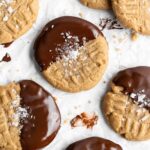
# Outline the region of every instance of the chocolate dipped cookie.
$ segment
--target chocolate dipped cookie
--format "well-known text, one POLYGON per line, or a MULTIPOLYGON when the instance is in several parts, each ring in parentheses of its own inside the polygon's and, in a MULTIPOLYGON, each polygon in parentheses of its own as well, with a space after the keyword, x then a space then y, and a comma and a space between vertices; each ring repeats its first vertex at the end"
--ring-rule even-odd
POLYGON ((51 94, 44 90, 41 86, 34 82, 29 80, 24 80, 17 83, 11 83, 5 86, 0 86, 0 98, 1 96, 0 103, 0 149, 5 150, 37 150, 46 147, 53 140, 57 133, 60 127, 60 113, 54 99, 51 94))
POLYGON ((106 40, 100 30, 93 24, 89 22, 79 18, 74 17, 64 16, 51 21, 46 25, 41 33, 35 42, 34 46, 35 54, 35 58, 40 68, 42 73, 49 83, 55 87, 65 91, 72 92, 77 92, 90 89, 97 84, 102 77, 106 68, 108 61, 108 46, 106 40))
POLYGON ((111 126, 116 132, 124 137, 129 140, 143 140, 150 139, 150 67, 142 66, 140 67, 130 68, 119 72, 116 76, 112 81, 111 86, 111 91, 107 93, 104 99, 103 109, 105 116, 107 120, 111 126))

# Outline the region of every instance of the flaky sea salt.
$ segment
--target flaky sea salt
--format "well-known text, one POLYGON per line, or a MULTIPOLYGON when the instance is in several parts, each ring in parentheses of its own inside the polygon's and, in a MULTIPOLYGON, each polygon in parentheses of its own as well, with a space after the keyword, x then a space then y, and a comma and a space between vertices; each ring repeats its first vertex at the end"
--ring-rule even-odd
POLYGON ((5 22, 8 21, 8 16, 7 15, 3 17, 3 21, 5 22))
POLYGON ((14 89, 12 89, 12 91, 16 96, 14 100, 12 100, 11 105, 10 107, 14 109, 15 112, 11 117, 13 121, 11 123, 10 121, 10 126, 12 126, 19 127, 21 122, 27 118, 29 117, 28 109, 30 108, 25 107, 21 107, 20 104, 21 97, 18 95, 17 96, 17 91, 14 89))
POLYGON ((144 92, 144 90, 142 90, 137 93, 131 93, 130 96, 133 100, 134 102, 135 103, 139 105, 139 107, 148 107, 146 108, 150 107, 150 100, 146 95, 144 92))
MULTIPOLYGON (((64 40, 64 43, 62 45, 58 44, 57 43, 57 48, 55 50, 60 54, 57 58, 56 60, 59 61, 59 60, 63 60, 63 64, 65 76, 78 75, 77 68, 78 65, 80 65, 77 60, 80 55, 80 49, 85 47, 83 46, 85 45, 87 40, 86 37, 84 37, 81 39, 79 39, 79 37, 75 35, 72 35, 71 32, 67 31, 69 32, 64 32, 60 33, 60 37, 61 35, 64 40)), ((85 56, 84 58, 79 58, 82 59, 82 61, 85 61, 87 58, 85 53, 84 57, 85 56)), ((49 50, 50 52, 52 51, 50 50, 49 50)))
POLYGON ((13 10, 11 6, 9 6, 8 9, 7 9, 10 14, 13 13, 14 10, 13 10))
POLYGON ((13 0, 5 0, 8 4, 13 2, 13 0))
POLYGON ((2 20, 5 22, 7 22, 8 21, 10 16, 11 16, 14 11, 12 7, 9 5, 14 1, 12 0, 1 0, 0 3, 0 7, 4 6, 2 7, 4 7, 6 11, 4 15, 2 20))

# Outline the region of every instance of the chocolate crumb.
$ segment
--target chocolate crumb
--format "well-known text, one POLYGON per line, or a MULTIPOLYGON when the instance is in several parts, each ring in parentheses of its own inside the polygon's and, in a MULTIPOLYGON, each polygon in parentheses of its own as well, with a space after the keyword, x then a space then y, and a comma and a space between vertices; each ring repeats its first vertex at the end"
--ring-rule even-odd
POLYGON ((8 48, 13 42, 8 42, 10 43, 1 44, 5 47, 3 48, 8 48))
POLYGON ((100 24, 99 24, 101 32, 102 31, 105 29, 111 30, 114 29, 123 29, 123 27, 120 23, 115 17, 114 19, 108 18, 101 18, 100 20, 100 24))
POLYGON ((9 54, 7 52, 4 57, 3 55, 3 57, 0 62, 10 62, 11 60, 11 58, 9 54))
POLYGON ((80 126, 81 123, 81 126, 85 126, 87 128, 93 128, 95 124, 96 126, 98 119, 98 117, 95 113, 91 116, 90 116, 84 112, 82 113, 79 115, 78 115, 70 121, 71 127, 74 127, 72 128, 80 126))

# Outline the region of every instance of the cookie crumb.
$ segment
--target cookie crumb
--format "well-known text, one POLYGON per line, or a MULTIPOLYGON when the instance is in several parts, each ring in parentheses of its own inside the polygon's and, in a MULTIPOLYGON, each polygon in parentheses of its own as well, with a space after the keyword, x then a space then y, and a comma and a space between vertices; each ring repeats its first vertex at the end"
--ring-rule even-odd
POLYGON ((92 129, 94 126, 95 125, 96 125, 98 120, 98 116, 94 113, 91 115, 88 114, 84 112, 82 113, 79 115, 78 115, 70 121, 71 127, 75 128, 73 127, 85 126, 88 130, 88 128, 92 129))
POLYGON ((131 31, 131 39, 132 41, 136 41, 138 38, 138 33, 134 31, 131 31))
POLYGON ((83 17, 83 13, 81 12, 79 12, 79 15, 82 19, 83 17))

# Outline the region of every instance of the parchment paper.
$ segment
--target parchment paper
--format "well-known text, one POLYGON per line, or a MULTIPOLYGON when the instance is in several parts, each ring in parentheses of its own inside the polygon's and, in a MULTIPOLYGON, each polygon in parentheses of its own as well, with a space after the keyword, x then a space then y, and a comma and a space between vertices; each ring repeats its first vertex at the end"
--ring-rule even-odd
POLYGON ((46 23, 52 19, 65 15, 70 15, 80 17, 79 13, 83 13, 83 18, 88 20, 97 25, 100 23, 100 18, 108 17, 113 18, 113 13, 110 11, 94 10, 86 7, 80 4, 78 0, 40 0, 40 8, 39 15, 37 21, 33 26, 31 30, 23 36, 15 41, 12 45, 7 48, 3 48, 3 46, 0 46, 0 58, 2 58, 7 51, 11 56, 13 61, 7 63, 5 62, 0 63, 0 84, 6 84, 12 81, 18 81, 24 79, 32 79, 40 84, 57 98, 57 103, 59 107, 61 112, 62 120, 61 128, 57 136, 54 140, 45 150, 65 150, 66 147, 73 142, 87 137, 94 136, 98 136, 109 139, 116 142, 122 146, 124 150, 150 150, 150 141, 138 142, 134 142, 128 141, 124 139, 115 133, 109 126, 104 119, 101 109, 101 102, 106 91, 110 80, 120 69, 142 65, 150 66, 150 37, 140 35, 138 39, 134 42, 130 40, 130 33, 128 29, 120 30, 104 30, 104 34, 109 44, 109 65, 103 78, 96 87, 88 91, 83 92, 74 94, 62 92, 49 85, 45 79, 42 76, 38 70, 34 60, 32 47, 35 39, 40 32, 42 28, 46 23), (95 112, 99 117, 98 124, 92 129, 87 129, 84 127, 79 127, 72 129, 70 125, 70 120, 82 112, 86 112, 91 113, 95 112))

